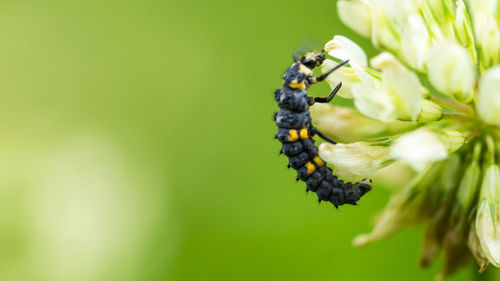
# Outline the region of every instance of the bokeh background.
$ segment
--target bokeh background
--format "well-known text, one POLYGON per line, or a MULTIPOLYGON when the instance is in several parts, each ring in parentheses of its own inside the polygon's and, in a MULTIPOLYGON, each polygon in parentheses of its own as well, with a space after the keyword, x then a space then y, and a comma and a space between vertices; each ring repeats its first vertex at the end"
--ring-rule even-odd
MULTIPOLYGON (((282 73, 291 62, 291 54, 304 40, 321 44, 338 34, 349 36, 361 45, 370 56, 376 53, 368 40, 358 37, 339 22, 334 0, 215 1, 103 0, 68 1, 4 0, 0 7, 0 280, 56 281, 173 280, 433 280, 443 260, 425 271, 417 267, 423 228, 405 230, 384 241, 360 249, 351 247, 351 240, 356 234, 369 231, 374 214, 383 207, 392 191, 378 183, 359 207, 345 206, 338 211, 328 204, 317 205, 313 194, 306 195, 303 184, 296 184, 293 172, 286 169, 286 158, 278 156, 279 145, 274 139, 275 128, 271 118, 276 108, 272 92, 280 86, 282 73)), ((450 280, 471 280, 473 268, 462 271, 450 280)), ((320 85, 311 90, 314 95, 328 95, 328 86, 320 85)))

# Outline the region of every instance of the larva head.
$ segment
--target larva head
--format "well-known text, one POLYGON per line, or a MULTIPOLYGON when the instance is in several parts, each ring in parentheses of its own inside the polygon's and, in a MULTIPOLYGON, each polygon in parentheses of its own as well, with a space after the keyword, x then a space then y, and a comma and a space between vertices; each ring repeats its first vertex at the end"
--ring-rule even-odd
POLYGON ((372 180, 366 178, 362 180, 361 181, 354 184, 353 189, 358 193, 360 197, 367 193, 367 192, 371 190, 372 180))
POLYGON ((321 53, 325 52, 323 51, 319 52, 309 52, 304 55, 301 59, 300 62, 304 65, 310 69, 314 69, 316 67, 321 65, 325 59, 325 56, 321 53))

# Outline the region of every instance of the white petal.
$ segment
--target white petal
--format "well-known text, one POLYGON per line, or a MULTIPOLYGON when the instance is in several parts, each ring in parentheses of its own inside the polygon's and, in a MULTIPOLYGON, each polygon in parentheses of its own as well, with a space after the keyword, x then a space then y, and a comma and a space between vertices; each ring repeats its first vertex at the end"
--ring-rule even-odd
POLYGON ((443 43, 435 43, 431 49, 427 62, 427 66, 429 78, 434 87, 441 92, 450 96, 453 96, 462 102, 467 103, 471 102, 473 98, 473 92, 472 92, 475 81, 475 73, 470 53, 463 47, 454 42, 445 42, 443 43))
POLYGON ((345 144, 339 143, 335 145, 328 143, 322 143, 319 147, 319 156, 327 162, 333 164, 333 167, 335 174, 342 178, 349 180, 357 180, 366 177, 371 176, 376 170, 380 168, 382 163, 388 159, 388 147, 377 146, 373 146, 365 142, 355 142, 357 143, 345 144))
POLYGON ((402 43, 403 53, 406 59, 411 66, 418 70, 423 71, 424 69, 424 64, 427 57, 428 52, 430 48, 430 37, 426 26, 422 17, 418 14, 414 14, 409 17, 406 25, 403 30, 402 39, 402 43))
POLYGON ((352 85, 352 93, 354 98, 354 102, 357 109, 363 114, 369 117, 382 121, 386 122, 396 120, 397 116, 396 114, 395 103, 394 97, 385 92, 381 90, 376 90, 375 87, 370 87, 363 83, 356 83, 352 85))
MULTIPOLYGON (((344 98, 352 98, 352 89, 351 91, 352 84, 360 82, 360 80, 357 75, 352 68, 346 67, 342 67, 331 74, 325 79, 333 90, 340 82, 342 82, 342 86, 339 91, 337 95, 338 95, 344 98)), ((338 65, 338 63, 328 59, 326 59, 321 66, 322 72, 324 73, 338 65)))
POLYGON ((414 73, 404 69, 388 69, 383 71, 383 87, 385 91, 394 96, 395 106, 395 113, 400 120, 409 120, 416 121, 421 109, 421 105, 423 97, 423 93, 420 89, 421 86, 417 77, 414 73))
POLYGON ((343 23, 350 28, 360 34, 366 37, 369 37, 371 33, 371 14, 370 7, 366 4, 362 2, 356 1, 341 1, 343 0, 337 2, 337 6, 338 14, 343 23))
POLYGON ((371 8, 372 12, 372 41, 373 45, 379 48, 383 48, 387 49, 391 51, 398 52, 400 48, 400 41, 393 31, 395 30, 390 26, 395 24, 388 18, 386 12, 379 6, 381 5, 372 4, 371 8))
POLYGON ((368 68, 366 67, 361 66, 355 63, 352 63, 351 66, 352 69, 356 74, 361 82, 362 83, 368 87, 373 88, 377 86, 378 81, 376 81, 374 77, 367 72, 368 68))
POLYGON ((390 151, 391 157, 398 159, 413 167, 415 170, 420 171, 424 170, 430 163, 447 158, 448 154, 448 148, 439 135, 427 129, 418 129, 395 140, 390 147, 390 151))
POLYGON ((379 121, 365 117, 352 107, 333 106, 329 104, 316 103, 310 108, 311 116, 319 130, 336 140, 340 142, 353 142, 369 138, 373 138, 387 129, 388 125, 379 121))
POLYGON ((354 63, 363 66, 367 66, 367 59, 366 55, 362 49, 355 43, 349 39, 345 37, 337 34, 334 38, 325 44, 325 49, 328 53, 330 55, 341 60, 345 60, 349 59, 351 64, 354 63))
POLYGON ((416 121, 421 110, 421 106, 423 95, 418 77, 414 73, 410 71, 391 54, 386 52, 385 51, 371 60, 371 64, 376 67, 382 69, 382 91, 391 97, 391 99, 394 104, 394 114, 397 119, 402 120, 409 120, 416 121))
POLYGON ((498 66, 493 68, 486 71, 482 76, 479 87, 479 95, 478 95, 476 107, 479 115, 485 122, 496 125, 500 125, 500 66, 498 66))

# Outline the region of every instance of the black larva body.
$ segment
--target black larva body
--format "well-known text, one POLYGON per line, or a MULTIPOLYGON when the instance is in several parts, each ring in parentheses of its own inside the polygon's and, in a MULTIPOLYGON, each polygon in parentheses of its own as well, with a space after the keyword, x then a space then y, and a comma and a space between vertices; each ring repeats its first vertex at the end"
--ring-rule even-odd
POLYGON ((289 166, 297 171, 297 180, 306 181, 307 190, 314 191, 318 197, 318 201, 329 201, 336 207, 345 204, 355 204, 367 192, 371 189, 371 180, 365 180, 356 183, 344 182, 333 175, 332 171, 318 155, 318 150, 311 136, 317 134, 332 142, 333 142, 312 126, 309 108, 314 102, 329 102, 341 85, 336 88, 329 98, 313 98, 308 96, 306 92, 310 85, 323 80, 336 68, 319 77, 312 77, 312 69, 322 63, 325 58, 321 53, 311 53, 306 54, 302 59, 296 61, 284 74, 284 83, 282 87, 275 91, 275 99, 280 109, 275 115, 275 121, 278 127, 276 137, 282 144, 281 152, 289 158, 289 166))

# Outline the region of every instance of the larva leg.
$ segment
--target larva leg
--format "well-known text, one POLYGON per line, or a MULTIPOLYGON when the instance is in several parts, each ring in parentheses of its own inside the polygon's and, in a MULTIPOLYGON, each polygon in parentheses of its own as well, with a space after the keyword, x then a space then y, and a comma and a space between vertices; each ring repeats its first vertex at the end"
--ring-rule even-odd
POLYGON ((316 134, 323 139, 328 142, 333 143, 331 144, 336 144, 337 142, 327 136, 320 131, 316 128, 311 126, 311 132, 314 134, 316 134))
POLYGON ((311 85, 312 84, 323 81, 324 80, 332 73, 336 70, 338 69, 349 62, 349 60, 345 60, 327 72, 318 77, 308 77, 308 81, 311 85))
POLYGON ((327 97, 314 97, 313 100, 314 102, 323 103, 327 103, 331 101, 334 97, 337 92, 338 92, 342 85, 342 82, 340 82, 333 90, 329 96, 327 97))

